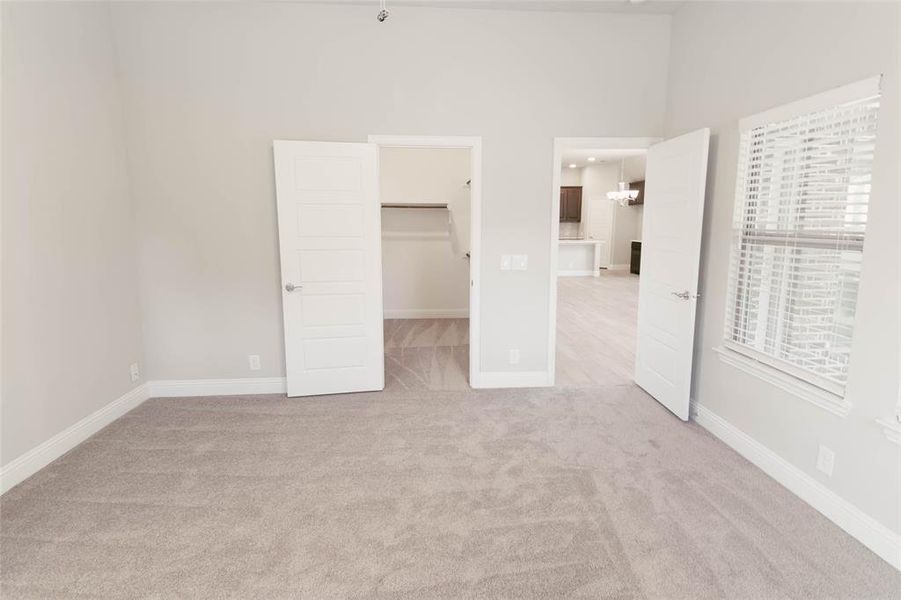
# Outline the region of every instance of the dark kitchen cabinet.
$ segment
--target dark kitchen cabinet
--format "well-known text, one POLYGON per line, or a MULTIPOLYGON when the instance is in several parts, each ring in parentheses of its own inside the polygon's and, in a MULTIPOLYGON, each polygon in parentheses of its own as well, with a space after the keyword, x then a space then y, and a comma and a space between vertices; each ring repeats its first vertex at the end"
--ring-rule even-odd
POLYGON ((643 205, 645 200, 645 180, 629 183, 629 189, 636 190, 640 191, 636 199, 629 202, 630 205, 643 205))
POLYGON ((630 273, 638 275, 640 272, 641 252, 642 242, 638 241, 632 241, 631 246, 630 269, 630 273))
POLYGON ((582 186, 561 186, 560 199, 560 222, 580 222, 582 210, 582 186))

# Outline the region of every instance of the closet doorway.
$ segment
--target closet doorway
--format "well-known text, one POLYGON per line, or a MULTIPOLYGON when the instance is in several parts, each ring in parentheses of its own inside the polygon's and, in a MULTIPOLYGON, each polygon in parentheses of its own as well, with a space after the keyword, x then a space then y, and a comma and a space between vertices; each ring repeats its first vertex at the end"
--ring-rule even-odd
POLYGON ((395 136, 372 135, 368 141, 378 147, 382 240, 382 276, 385 359, 385 388, 396 390, 436 390, 478 387, 479 357, 479 257, 481 189, 481 139, 468 137, 395 136))

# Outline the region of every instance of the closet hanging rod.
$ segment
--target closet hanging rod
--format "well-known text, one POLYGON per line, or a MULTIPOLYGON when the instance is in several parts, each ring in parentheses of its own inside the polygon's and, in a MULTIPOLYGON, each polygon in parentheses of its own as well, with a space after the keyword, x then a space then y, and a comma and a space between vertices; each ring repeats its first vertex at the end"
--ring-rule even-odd
POLYGON ((423 208, 430 209, 448 209, 448 203, 384 203, 380 205, 383 208, 414 208, 419 209, 423 208))

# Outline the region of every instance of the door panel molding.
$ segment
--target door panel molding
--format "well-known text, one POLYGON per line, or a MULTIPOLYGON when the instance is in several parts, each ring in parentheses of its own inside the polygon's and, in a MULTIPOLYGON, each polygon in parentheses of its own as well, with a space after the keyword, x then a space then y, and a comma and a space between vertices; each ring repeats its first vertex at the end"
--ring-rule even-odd
POLYGON ((657 144, 649 148, 645 181, 650 200, 644 210, 641 277, 639 283, 639 302, 634 381, 683 421, 689 419, 698 289, 698 281, 710 135, 709 129, 700 129, 657 144))
POLYGON ((299 396, 379 390, 384 389, 384 354, 382 309, 381 214, 379 202, 377 147, 372 144, 275 140, 273 144, 276 185, 287 389, 288 396, 299 396))

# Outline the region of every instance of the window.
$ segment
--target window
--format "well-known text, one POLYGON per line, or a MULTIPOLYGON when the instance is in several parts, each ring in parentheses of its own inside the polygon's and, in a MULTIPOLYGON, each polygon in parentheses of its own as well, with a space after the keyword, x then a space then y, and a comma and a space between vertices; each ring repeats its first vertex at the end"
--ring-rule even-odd
POLYGON ((879 81, 878 77, 743 120, 741 130, 724 346, 842 397, 848 371, 863 252, 879 104, 879 81))

